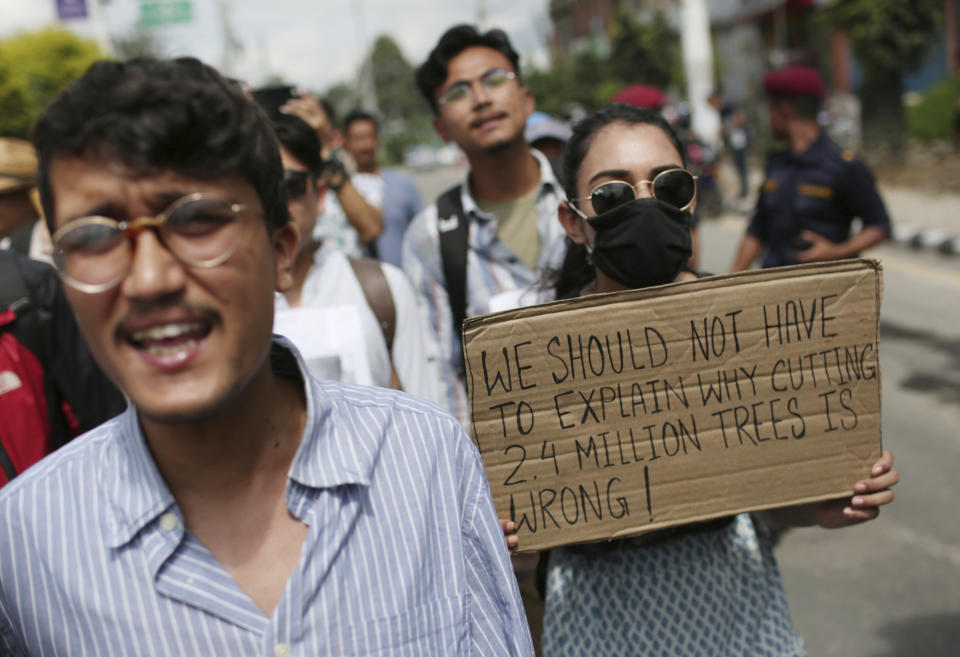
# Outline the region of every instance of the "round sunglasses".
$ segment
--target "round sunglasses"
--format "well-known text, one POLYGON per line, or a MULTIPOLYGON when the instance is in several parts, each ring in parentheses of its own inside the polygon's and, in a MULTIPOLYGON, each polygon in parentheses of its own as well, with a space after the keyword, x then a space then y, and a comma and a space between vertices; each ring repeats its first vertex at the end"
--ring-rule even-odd
POLYGON ((583 216, 582 212, 572 204, 590 200, 596 214, 602 214, 638 198, 637 191, 640 186, 649 185, 652 196, 658 200, 669 204, 681 210, 687 210, 692 204, 696 195, 696 176, 686 169, 672 168, 660 172, 651 180, 641 180, 634 184, 619 180, 604 182, 593 189, 589 197, 571 200, 570 206, 583 216))

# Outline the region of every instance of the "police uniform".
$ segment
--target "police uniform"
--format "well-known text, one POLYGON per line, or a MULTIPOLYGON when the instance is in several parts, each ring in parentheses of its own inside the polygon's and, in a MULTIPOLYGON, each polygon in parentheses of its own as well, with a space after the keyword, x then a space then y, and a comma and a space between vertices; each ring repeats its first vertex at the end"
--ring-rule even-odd
POLYGON ((844 242, 850 238, 852 220, 858 216, 865 226, 873 226, 890 233, 891 222, 868 169, 852 152, 844 150, 823 131, 820 136, 800 155, 788 150, 776 153, 768 157, 765 180, 761 188, 755 212, 747 229, 748 233, 762 242, 767 248, 762 267, 797 264, 795 239, 805 230, 810 230, 835 243, 844 242))
MULTIPOLYGON (((835 243, 842 243, 850 238, 852 220, 859 217, 865 226, 872 226, 890 233, 891 222, 868 168, 851 151, 843 150, 822 130, 819 136, 803 153, 798 154, 789 149, 772 154, 767 160, 765 180, 761 188, 755 212, 747 229, 748 233, 763 243, 768 249, 761 265, 768 267, 797 264, 796 253, 809 247, 799 239, 804 230, 810 230, 835 243)), ((763 81, 767 92, 774 95, 804 95, 823 99, 825 92, 821 78, 816 71, 803 67, 794 67, 769 73, 763 81)))

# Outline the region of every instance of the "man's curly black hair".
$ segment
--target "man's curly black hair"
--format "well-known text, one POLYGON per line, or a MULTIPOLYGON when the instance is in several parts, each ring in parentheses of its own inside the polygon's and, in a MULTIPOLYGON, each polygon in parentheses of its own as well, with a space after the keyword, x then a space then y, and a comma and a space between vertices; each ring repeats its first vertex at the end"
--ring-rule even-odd
POLYGON ((149 176, 166 170, 204 181, 236 173, 254 188, 263 206, 267 225, 272 229, 288 222, 279 149, 270 121, 259 107, 245 95, 240 85, 221 76, 216 70, 192 57, 169 60, 136 59, 125 62, 97 61, 53 101, 40 116, 33 132, 38 158, 38 188, 48 224, 52 225, 55 205, 50 178, 51 161, 59 157, 91 157, 118 161, 136 176, 149 176))
POLYGON ((449 28, 442 36, 423 64, 416 70, 415 78, 418 89, 436 114, 438 110, 436 94, 447 78, 447 66, 452 59, 468 48, 480 46, 500 52, 509 60, 519 80, 519 55, 513 48, 505 32, 495 28, 481 34, 474 26, 461 24, 449 28))

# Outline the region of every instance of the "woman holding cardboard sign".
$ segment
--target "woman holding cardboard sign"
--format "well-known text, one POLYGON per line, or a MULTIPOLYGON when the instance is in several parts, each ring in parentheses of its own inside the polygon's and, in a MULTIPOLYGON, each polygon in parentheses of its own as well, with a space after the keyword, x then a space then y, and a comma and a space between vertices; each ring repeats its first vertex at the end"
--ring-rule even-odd
MULTIPOLYGON (((805 655, 803 643, 793 627, 767 530, 754 525, 749 514, 599 545, 570 546, 551 550, 547 572, 543 646, 544 657, 647 655, 805 655)), ((684 168, 683 150, 671 128, 658 114, 617 103, 601 110, 576 125, 565 154, 564 169, 568 200, 560 206, 559 217, 569 237, 564 267, 546 283, 548 297, 559 298, 644 287, 697 278, 687 265, 690 255, 690 212, 696 201, 696 178, 684 168)), ((856 483, 854 498, 768 512, 771 523, 843 527, 875 518, 880 506, 893 500, 891 488, 898 480, 890 451, 884 451, 869 479, 856 483)), ((518 545, 511 522, 504 522, 509 547, 518 545)))

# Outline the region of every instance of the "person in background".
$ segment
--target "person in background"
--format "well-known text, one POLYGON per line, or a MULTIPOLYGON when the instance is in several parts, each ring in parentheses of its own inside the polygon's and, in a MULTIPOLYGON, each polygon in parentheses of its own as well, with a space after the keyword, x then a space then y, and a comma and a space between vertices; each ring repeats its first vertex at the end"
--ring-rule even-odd
POLYGON ((525 122, 534 109, 534 99, 521 82, 518 67, 519 57, 502 30, 494 29, 482 33, 470 25, 457 25, 447 30, 416 73, 417 87, 434 111, 434 127, 443 140, 456 142, 471 165, 464 182, 445 192, 413 220, 403 241, 403 266, 416 290, 421 309, 440 349, 445 405, 466 427, 469 423, 460 332, 463 318, 488 312, 490 298, 505 291, 523 289, 535 282, 544 269, 557 265, 562 254, 562 230, 556 221, 556 206, 563 192, 546 158, 528 145, 524 137, 525 122))
POLYGON ((20 139, 0 137, 0 249, 8 249, 41 261, 49 262, 52 254, 49 235, 43 222, 39 220, 40 214, 39 199, 36 193, 36 156, 32 144, 20 139))
POLYGON ((69 302, 95 359, 132 401, 126 412, 65 446, 0 490, 0 654, 16 657, 74 654, 175 656, 300 655, 530 656, 533 648, 478 451, 456 420, 429 403, 400 392, 313 379, 290 341, 272 336, 274 293, 290 288, 298 235, 288 218, 278 143, 268 118, 237 86, 194 58, 172 60, 99 61, 57 97, 38 119, 34 135, 39 161, 39 188, 69 302))
POLYGON ((714 90, 707 100, 711 107, 717 111, 721 120, 721 130, 724 143, 732 158, 739 182, 738 199, 744 199, 749 193, 748 167, 747 159, 749 148, 749 137, 746 113, 740 108, 725 101, 719 90, 714 90))
POLYGON ((525 138, 531 147, 535 148, 545 155, 554 164, 554 169, 558 169, 566 143, 571 133, 570 127, 568 123, 542 112, 534 112, 528 117, 524 134, 525 138))
POLYGON ((380 207, 368 199, 375 197, 375 189, 360 187, 365 181, 354 181, 342 160, 344 154, 339 151, 344 138, 335 126, 335 115, 330 104, 310 94, 302 94, 290 99, 280 107, 279 112, 298 116, 314 129, 323 147, 322 156, 324 164, 322 179, 327 189, 332 192, 326 200, 324 213, 318 218, 314 231, 315 239, 341 251, 348 256, 359 257, 370 255, 370 246, 384 230, 383 214, 380 207))
POLYGON ((288 212, 299 236, 291 287, 276 297, 277 332, 288 336, 308 358, 340 353, 337 369, 350 381, 400 389, 433 401, 439 401, 436 351, 429 342, 429 333, 423 325, 410 284, 403 272, 394 266, 374 260, 349 258, 340 251, 313 239, 313 229, 317 214, 322 212, 326 192, 321 179, 323 164, 318 137, 310 127, 295 115, 281 115, 274 119, 273 126, 280 144, 288 212), (325 326, 304 320, 305 311, 324 310, 337 320, 325 326), (342 345, 344 349, 333 348, 332 342, 342 345))
MULTIPOLYGON (((549 551, 543 639, 543 657, 624 657, 638 655, 720 657, 798 657, 806 654, 801 639, 792 625, 780 575, 765 529, 755 527, 748 513, 605 543, 565 546, 549 551)), ((690 210, 696 202, 696 180, 685 168, 685 156, 676 134, 658 113, 624 104, 612 104, 576 124, 564 158, 567 197, 558 212, 568 238, 564 265, 544 281, 545 300, 625 290, 696 279, 687 266, 691 250, 689 234, 690 210)), ((894 500, 891 488, 898 480, 890 451, 884 451, 870 478, 855 484, 855 497, 765 512, 769 522, 841 528, 875 518, 881 506, 894 500)), ((519 545, 513 523, 503 520, 509 547, 519 545)))
POLYGON ((364 191, 369 202, 381 208, 383 219, 383 231, 371 245, 374 257, 398 267, 402 266, 401 251, 403 235, 415 215, 422 210, 422 201, 411 177, 395 168, 381 166, 378 161, 379 137, 379 126, 375 116, 362 110, 353 110, 344 118, 344 148, 355 162, 356 172, 352 178, 359 189, 364 191))
POLYGON ((787 142, 789 148, 769 156, 757 205, 736 253, 732 271, 748 269, 762 252, 762 267, 773 267, 809 262, 835 260, 852 257, 886 239, 891 232, 891 222, 868 167, 851 151, 844 150, 831 139, 816 121, 826 91, 819 73, 807 67, 791 67, 768 73, 764 78, 771 128, 774 136, 787 142), (862 220, 863 228, 855 234, 851 233, 854 218, 862 220))
MULTIPOLYGON (((425 319, 439 347, 446 407, 467 427, 470 421, 464 378, 461 326, 465 317, 489 312, 492 297, 531 286, 546 268, 558 266, 562 255, 563 232, 556 220, 556 209, 563 192, 546 157, 527 143, 524 134, 527 119, 534 110, 534 98, 520 81, 519 57, 503 30, 493 29, 482 33, 468 24, 448 28, 416 73, 417 87, 434 111, 434 126, 443 141, 455 141, 467 158, 470 167, 464 182, 445 192, 413 220, 403 241, 403 265, 416 291, 425 319)), ((534 640, 538 644, 542 602, 534 589, 534 572, 519 565, 517 574, 534 640)))

